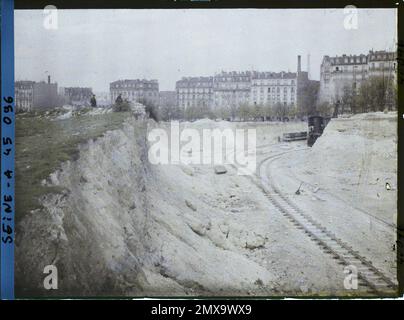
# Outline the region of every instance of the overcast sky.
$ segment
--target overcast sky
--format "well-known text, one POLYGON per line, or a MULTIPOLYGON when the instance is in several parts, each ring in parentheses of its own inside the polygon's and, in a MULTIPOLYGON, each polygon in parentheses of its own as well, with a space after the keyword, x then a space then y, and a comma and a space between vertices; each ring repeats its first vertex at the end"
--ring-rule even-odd
POLYGON ((15 10, 15 60, 16 80, 45 80, 48 73, 61 86, 87 86, 96 91, 109 91, 109 83, 118 79, 130 79, 143 78, 159 80, 160 90, 174 90, 176 81, 183 76, 207 76, 222 71, 243 71, 247 70, 270 71, 296 71, 298 53, 302 56, 302 68, 307 71, 307 55, 310 54, 310 77, 319 80, 320 65, 324 55, 334 55, 367 53, 370 49, 379 50, 395 50, 396 36, 396 11, 392 9, 358 10, 358 29, 345 30, 344 25, 345 14, 342 9, 314 10, 221 9, 209 10, 149 10, 58 10, 58 30, 49 30, 44 28, 45 13, 41 10, 15 10))

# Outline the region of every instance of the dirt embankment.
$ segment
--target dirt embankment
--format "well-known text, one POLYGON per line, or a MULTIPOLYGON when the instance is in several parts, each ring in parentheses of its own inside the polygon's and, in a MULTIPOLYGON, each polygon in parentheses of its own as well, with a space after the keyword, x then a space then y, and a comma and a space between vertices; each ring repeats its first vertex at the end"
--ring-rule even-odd
POLYGON ((326 129, 322 137, 320 137, 313 147, 308 157, 303 158, 300 167, 305 168, 304 172, 312 183, 327 189, 333 194, 345 200, 353 206, 363 210, 391 224, 396 224, 397 202, 397 113, 385 114, 381 113, 360 114, 348 118, 334 119, 326 129))
POLYGON ((147 159, 147 123, 131 120, 121 129, 107 132, 104 136, 80 146, 78 160, 64 162, 61 168, 50 175, 46 183, 64 190, 57 194, 49 194, 41 199, 42 208, 33 211, 24 217, 19 226, 16 251, 17 296, 35 296, 194 295, 242 295, 255 294, 268 295, 276 285, 273 275, 265 266, 266 261, 257 263, 247 257, 253 250, 264 247, 274 235, 269 234, 266 223, 268 217, 263 204, 265 198, 250 195, 261 194, 234 171, 223 176, 215 175, 212 167, 179 165, 152 166, 147 159), (58 268, 58 290, 47 290, 43 289, 44 267, 51 264, 58 268))
POLYGON ((321 136, 311 148, 298 154, 289 154, 273 165, 272 171, 282 191, 297 203, 299 207, 307 212, 323 225, 340 237, 394 281, 397 272, 396 253, 397 186, 397 112, 379 113, 360 114, 347 118, 332 119, 321 136), (294 193, 301 185, 300 196, 294 193))
POLYGON ((48 194, 41 199, 43 208, 32 211, 20 222, 16 242, 16 296, 27 295, 95 295, 103 292, 107 295, 121 293, 131 286, 138 289, 143 285, 144 277, 139 259, 143 256, 146 233, 145 225, 148 211, 146 192, 146 180, 149 173, 147 169, 145 136, 146 124, 136 125, 130 120, 122 130, 109 131, 96 140, 91 140, 79 147, 79 156, 77 160, 64 162, 61 169, 53 173, 47 180, 48 185, 59 186, 63 191, 56 194, 48 194), (44 267, 51 264, 57 265, 59 290, 43 290, 44 267))
MULTIPOLYGON (((321 250, 287 221, 270 204, 260 188, 228 165, 226 174, 216 175, 211 165, 152 165, 148 160, 147 132, 156 124, 128 120, 122 129, 107 132, 104 136, 80 145, 78 159, 64 162, 61 168, 50 175, 46 183, 62 191, 56 194, 49 194, 41 199, 42 208, 35 210, 24 217, 18 228, 16 254, 17 296, 146 296, 179 295, 229 296, 297 294, 337 294, 343 291, 343 270, 333 259, 325 257, 321 250), (58 268, 59 290, 43 289, 44 267, 53 263, 58 268), (296 261, 304 261, 304 268, 296 261)), ((365 180, 357 180, 355 168, 379 168, 383 160, 373 160, 363 166, 360 161, 369 161, 369 152, 377 159, 384 156, 377 152, 378 138, 371 137, 374 127, 366 128, 366 122, 358 121, 353 124, 340 120, 335 131, 333 122, 310 152, 287 156, 280 163, 279 183, 293 195, 302 180, 317 186, 320 191, 310 191, 306 183, 300 196, 310 213, 318 203, 326 205, 329 190, 348 185, 343 181, 335 183, 336 179, 356 180, 354 188, 362 187, 364 181, 373 182, 370 172, 365 180), (356 129, 370 137, 360 136, 362 147, 355 146, 356 129), (331 145, 323 146, 324 152, 315 152, 322 144, 331 140, 331 145), (347 160, 340 148, 346 153, 348 145, 352 150, 347 153, 353 158, 347 160), (317 201, 322 196, 326 201, 317 201), (348 169, 353 171, 345 176, 348 169)), ((251 124, 257 130, 257 159, 283 150, 284 145, 276 143, 283 132, 305 130, 306 123, 274 124, 251 124)), ((234 123, 202 121, 182 126, 200 128, 235 128, 234 123)), ((393 134, 381 125, 380 130, 386 130, 387 139, 381 138, 381 143, 386 145, 386 158, 395 151, 391 144, 393 134)), ((340 219, 340 214, 320 208, 315 212, 324 213, 319 219, 340 219)), ((356 228, 368 232, 369 238, 375 235, 374 228, 355 222, 356 228)), ((390 159, 387 167, 392 171, 391 187, 394 188, 394 159, 390 159)), ((378 241, 387 243, 383 229, 378 241)), ((374 250, 370 240, 363 250, 374 250)), ((373 254, 388 251, 383 246, 373 254)), ((343 225, 340 230, 347 230, 349 237, 351 229, 343 225)), ((381 265, 385 264, 384 259, 374 260, 381 265)), ((237 127, 248 128, 250 124, 241 124, 237 127)), ((361 244, 354 237, 353 244, 361 244)))

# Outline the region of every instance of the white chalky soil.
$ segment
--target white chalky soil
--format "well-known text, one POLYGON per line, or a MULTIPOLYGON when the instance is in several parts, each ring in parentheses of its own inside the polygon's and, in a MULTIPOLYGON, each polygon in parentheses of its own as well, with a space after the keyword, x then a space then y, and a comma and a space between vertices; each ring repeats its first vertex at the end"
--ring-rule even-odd
MULTIPOLYGON (((20 258, 20 264, 34 275, 39 272, 42 265, 55 259, 62 269, 60 296, 65 292, 87 295, 171 295, 236 296, 259 295, 333 295, 362 294, 344 289, 344 267, 322 251, 311 239, 281 215, 250 177, 238 175, 234 167, 226 165, 227 173, 216 174, 213 165, 145 165, 147 149, 141 142, 133 143, 135 122, 129 122, 125 129, 109 132, 102 138, 81 148, 79 160, 65 164, 63 168, 52 176, 51 183, 62 186, 69 190, 64 197, 50 196, 43 200, 44 209, 27 217, 24 224, 27 236, 21 240, 21 250, 42 253, 20 258), (45 230, 40 236, 29 237, 33 231, 45 230)), ((348 119, 333 119, 322 136, 310 150, 285 153, 280 159, 263 166, 263 173, 274 180, 282 193, 291 198, 296 205, 339 236, 390 278, 395 279, 395 252, 392 248, 395 241, 396 197, 396 114, 369 114, 355 116, 348 119), (300 196, 294 193, 303 181, 300 196), (385 188, 386 181, 391 187, 390 191, 385 188)), ((305 131, 307 123, 233 123, 202 120, 182 126, 199 129, 214 128, 257 128, 257 163, 270 155, 306 147, 304 142, 279 143, 278 138, 283 132, 305 131)), ((40 279, 35 277, 31 290, 41 294, 40 279)), ((260 181, 259 175, 252 178, 260 181)))

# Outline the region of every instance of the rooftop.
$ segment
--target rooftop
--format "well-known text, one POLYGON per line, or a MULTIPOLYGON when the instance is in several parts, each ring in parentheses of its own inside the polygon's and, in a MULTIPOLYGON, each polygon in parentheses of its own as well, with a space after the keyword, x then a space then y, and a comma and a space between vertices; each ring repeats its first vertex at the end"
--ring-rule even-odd
POLYGON ((149 83, 154 83, 158 84, 158 80, 154 79, 150 80, 144 79, 126 79, 122 80, 118 80, 110 83, 111 84, 135 84, 146 83, 151 84, 149 83))
POLYGON ((344 54, 341 56, 336 55, 331 57, 327 55, 323 57, 323 61, 330 62, 331 65, 349 65, 366 64, 370 61, 385 60, 396 60, 396 52, 389 52, 384 50, 376 51, 370 50, 368 54, 352 55, 348 55, 344 54))

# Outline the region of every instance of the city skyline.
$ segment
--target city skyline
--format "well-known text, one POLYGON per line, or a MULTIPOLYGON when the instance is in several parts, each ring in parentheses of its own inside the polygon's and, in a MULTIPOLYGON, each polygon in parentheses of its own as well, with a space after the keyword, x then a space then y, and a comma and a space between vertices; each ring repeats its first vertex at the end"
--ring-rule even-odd
POLYGON ((44 13, 40 10, 17 10, 15 14, 16 50, 16 80, 46 81, 48 75, 62 87, 92 87, 95 92, 108 92, 110 83, 119 79, 158 79, 160 90, 175 90, 175 81, 188 76, 208 76, 224 71, 246 71, 251 70, 277 72, 296 72, 296 55, 302 55, 302 69, 307 71, 307 55, 310 54, 310 78, 316 80, 320 79, 320 66, 324 55, 361 54, 373 50, 395 50, 396 34, 396 9, 358 9, 358 29, 344 30, 344 9, 312 10, 265 10, 259 9, 225 10, 58 10, 58 30, 48 30, 43 27, 44 13), (40 64, 35 61, 41 56, 40 64))

